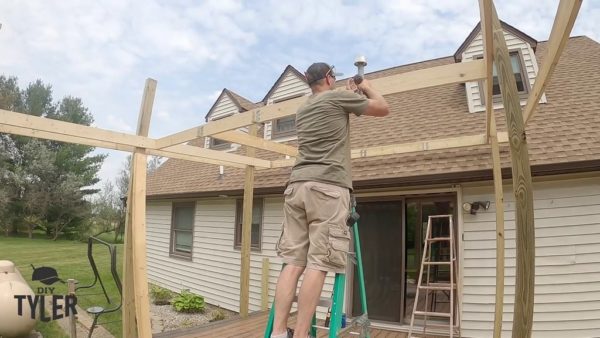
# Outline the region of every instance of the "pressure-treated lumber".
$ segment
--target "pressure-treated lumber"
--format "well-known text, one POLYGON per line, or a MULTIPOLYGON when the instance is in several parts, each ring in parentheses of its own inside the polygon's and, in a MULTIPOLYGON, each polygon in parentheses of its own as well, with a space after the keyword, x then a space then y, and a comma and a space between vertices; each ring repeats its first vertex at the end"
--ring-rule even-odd
MULTIPOLYGON (((485 64, 483 60, 475 60, 470 62, 451 64, 419 70, 371 80, 372 86, 383 95, 455 83, 462 83, 485 78, 485 64)), ((307 97, 303 96, 297 98, 253 109, 249 111, 218 120, 209 122, 203 126, 191 128, 181 132, 167 136, 158 140, 159 147, 183 143, 199 137, 210 136, 230 130, 241 128, 254 123, 261 123, 295 114, 298 107, 305 101, 307 97)))
MULTIPOLYGON (((136 147, 111 142, 94 140, 75 136, 52 133, 53 132, 39 131, 34 129, 0 124, 0 133, 5 133, 51 140, 69 143, 85 145, 128 152, 133 152, 136 147)), ((239 168, 245 168, 244 164, 237 163, 202 157, 206 155, 201 148, 185 145, 166 148, 165 150, 146 149, 146 155, 152 155, 186 160, 217 165, 222 165, 239 168)))
MULTIPOLYGON (((125 228, 124 247, 124 274, 122 320, 124 338, 137 337, 136 330, 140 337, 151 337, 148 290, 146 267, 146 233, 145 229, 146 177, 146 156, 143 149, 135 148, 133 154, 130 172, 125 228)), ((151 116, 157 83, 152 79, 147 79, 145 85, 139 115, 137 130, 137 135, 147 137, 149 130, 151 116)))
MULTIPOLYGON (((259 137, 249 135, 241 131, 226 131, 210 136, 222 140, 274 152, 295 157, 298 151, 295 147, 272 141, 259 137)), ((181 133, 161 138, 156 140, 156 148, 160 149, 188 141, 190 139, 204 137, 202 128, 198 129, 193 128, 181 133)))
POLYGON ((564 48, 568 39, 581 6, 582 0, 561 0, 557 12, 549 39, 547 52, 542 65, 538 73, 532 90, 530 94, 526 105, 524 109, 523 116, 526 125, 532 117, 542 95, 558 62, 564 48))
POLYGON ((177 145, 158 150, 154 148, 156 140, 144 136, 122 133, 56 120, 28 115, 0 109, 0 131, 14 134, 80 144, 124 151, 132 151, 136 147, 144 149, 148 154, 178 158, 189 159, 193 156, 197 157, 196 161, 214 164, 231 165, 237 167, 242 167, 249 165, 267 168, 271 165, 269 161, 256 158, 186 145, 177 145))
MULTIPOLYGON (((240 290, 240 314, 243 319, 248 316, 249 304, 250 264, 251 233, 253 213, 253 196, 255 169, 253 166, 247 166, 245 173, 244 195, 243 204, 242 232, 241 255, 240 290)), ((254 124, 249 127, 249 135, 256 136, 258 127, 254 124)), ((255 149, 251 147, 246 147, 246 155, 250 157, 255 156, 255 149)))
POLYGON ((262 267, 261 290, 261 310, 265 311, 268 309, 269 297, 269 278, 270 262, 268 257, 264 257, 262 261, 262 267))
POLYGON ((492 0, 479 0, 480 14, 480 23, 483 41, 485 67, 486 69, 486 77, 484 83, 484 95, 486 107, 486 135, 489 135, 489 142, 491 143, 496 212, 496 277, 494 327, 493 338, 501 338, 502 328, 504 289, 504 272, 505 260, 504 253, 505 249, 504 232, 504 206, 503 189, 498 139, 492 101, 493 91, 493 52, 492 0))
POLYGON ((516 274, 513 325, 512 334, 514 338, 530 338, 531 334, 533 315, 535 275, 535 243, 533 201, 533 191, 524 121, 521 111, 520 102, 508 50, 501 25, 494 8, 493 11, 493 38, 494 56, 508 128, 512 165, 513 189, 515 196, 516 208, 516 274))
MULTIPOLYGON (((475 135, 463 136, 448 138, 431 140, 414 142, 372 147, 353 149, 351 152, 351 158, 353 159, 406 153, 446 149, 487 144, 487 140, 488 136, 484 134, 479 134, 475 135)), ((276 160, 272 161, 271 166, 273 168, 286 167, 294 165, 295 159, 286 159, 284 160, 276 160)), ((498 133, 499 142, 507 142, 507 133, 503 132, 498 133)))
POLYGON ((493 104, 492 100, 493 94, 493 50, 492 46, 493 40, 492 17, 492 0, 479 0, 480 14, 480 24, 483 41, 484 54, 485 70, 484 93, 484 100, 486 104, 486 135, 490 135, 493 110, 493 104))
POLYGON ((500 338, 502 331, 502 324, 505 280, 504 276, 505 264, 505 247, 504 224, 504 207, 503 186, 501 170, 501 164, 496 127, 494 115, 490 122, 490 140, 492 153, 493 173, 494 188, 495 194, 496 218, 496 287, 494 325, 494 338, 500 338))
POLYGON ((108 140, 112 143, 137 147, 148 148, 154 148, 155 144, 155 140, 146 137, 113 131, 72 123, 46 118, 39 117, 0 109, 0 125, 4 125, 28 128, 39 131, 49 132, 55 134, 73 136, 93 140, 105 142, 108 140))
POLYGON ((260 149, 274 152, 295 157, 298 153, 298 149, 292 146, 264 139, 260 137, 252 136, 240 131, 228 131, 220 133, 211 136, 219 139, 252 147, 256 149, 260 149))

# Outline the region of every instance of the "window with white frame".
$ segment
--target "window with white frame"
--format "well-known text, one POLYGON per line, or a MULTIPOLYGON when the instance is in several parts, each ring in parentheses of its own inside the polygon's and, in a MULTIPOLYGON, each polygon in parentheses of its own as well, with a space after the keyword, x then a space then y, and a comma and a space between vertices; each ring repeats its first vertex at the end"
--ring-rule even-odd
POLYGON ((193 243, 194 221, 195 209, 195 202, 180 202, 178 203, 173 203, 172 208, 171 233, 170 250, 170 254, 174 256, 191 259, 192 255, 193 243))

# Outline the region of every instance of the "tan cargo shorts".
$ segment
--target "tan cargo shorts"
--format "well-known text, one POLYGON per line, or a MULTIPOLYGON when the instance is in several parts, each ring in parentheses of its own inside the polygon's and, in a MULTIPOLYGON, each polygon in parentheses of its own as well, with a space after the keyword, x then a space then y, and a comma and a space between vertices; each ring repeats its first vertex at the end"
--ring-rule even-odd
POLYGON ((284 192, 284 217, 282 233, 276 248, 279 256, 283 258, 284 263, 297 266, 306 267, 328 272, 341 273, 345 272, 350 242, 350 229, 345 225, 349 212, 350 197, 349 189, 325 183, 309 181, 291 183, 284 192))

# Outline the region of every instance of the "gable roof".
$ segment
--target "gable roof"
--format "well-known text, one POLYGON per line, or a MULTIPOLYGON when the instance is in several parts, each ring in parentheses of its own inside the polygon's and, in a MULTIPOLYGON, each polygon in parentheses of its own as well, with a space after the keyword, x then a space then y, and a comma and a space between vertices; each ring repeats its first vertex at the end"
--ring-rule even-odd
POLYGON ((227 95, 238 108, 239 112, 247 111, 259 106, 263 104, 259 102, 256 104, 236 93, 226 88, 224 88, 219 96, 215 101, 209 110, 205 117, 205 121, 209 122, 209 118, 214 111, 222 97, 227 95))
MULTIPOLYGON (((533 175, 539 175, 600 170, 600 95, 600 72, 600 44, 586 37, 569 38, 546 92, 548 103, 538 105, 536 114, 527 127, 527 139, 533 175)), ((418 141, 484 133, 486 115, 482 113, 469 113, 464 84, 449 84, 441 86, 385 95, 391 107, 391 114, 385 118, 357 117, 351 116, 351 147, 356 148, 418 141)), ((377 187, 461 182, 492 179, 491 151, 489 145, 477 146, 358 159, 352 160, 354 187, 358 189, 377 187)), ((147 195, 151 198, 165 198, 191 196, 242 195, 244 183, 244 169, 225 168, 225 176, 219 177, 219 166, 173 159, 169 159, 148 178, 147 195)), ((290 173, 291 167, 255 171, 255 194, 281 193, 290 173)), ((454 63, 454 57, 441 58, 365 74, 367 79, 379 78, 406 72, 454 63)), ((504 179, 511 176, 510 150, 507 143, 500 146, 504 179)), ((498 131, 506 130, 504 110, 495 110, 498 131)), ((539 42, 536 55, 539 63, 544 63, 547 42, 539 42)), ((271 159, 284 157, 268 152, 258 150, 256 156, 271 159)))
POLYGON ((299 71, 297 69, 290 65, 288 65, 281 74, 262 100, 263 104, 267 104, 268 99, 275 91, 288 74, 290 72, 296 76, 302 81, 306 83, 306 79, 304 75, 299 71))
MULTIPOLYGON (((501 25, 504 30, 514 35, 529 44, 535 52, 537 47, 537 40, 528 35, 514 27, 500 20, 501 25)), ((456 62, 461 62, 462 58, 462 54, 465 50, 472 42, 481 30, 481 22, 479 22, 474 28, 465 40, 454 54, 454 58, 456 62)))

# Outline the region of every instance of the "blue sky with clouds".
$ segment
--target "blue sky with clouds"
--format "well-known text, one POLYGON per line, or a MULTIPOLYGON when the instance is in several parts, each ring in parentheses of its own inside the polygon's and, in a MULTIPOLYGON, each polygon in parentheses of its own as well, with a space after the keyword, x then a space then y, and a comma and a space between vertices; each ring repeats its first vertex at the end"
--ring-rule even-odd
MULTIPOLYGON (((305 1, 271 0, 251 1, 221 0, 198 1, 176 0, 112 0, 94 1, 72 0, 3 0, 0 4, 0 74, 18 76, 22 87, 38 78, 52 85, 56 99, 69 95, 81 97, 95 118, 95 127, 134 133, 145 78, 151 77, 159 81, 150 131, 150 137, 159 137, 204 123, 204 117, 224 86, 255 102, 261 100, 288 64, 302 71, 313 61, 328 61, 347 76, 354 73, 353 59, 359 54, 367 55, 367 72, 454 54, 479 20, 478 0, 441 0, 305 1)), ((503 0, 496 3, 499 17, 539 41, 548 39, 559 0, 503 0)), ((586 35, 600 42, 600 1, 585 0, 571 35, 586 35)), ((99 174, 103 180, 113 180, 127 154, 116 151, 98 150, 110 154, 99 174)))

